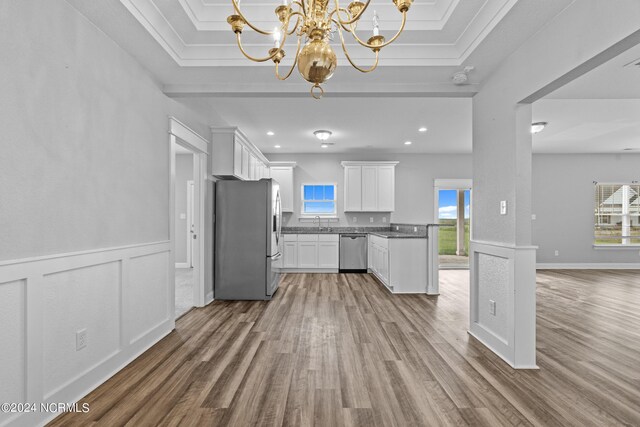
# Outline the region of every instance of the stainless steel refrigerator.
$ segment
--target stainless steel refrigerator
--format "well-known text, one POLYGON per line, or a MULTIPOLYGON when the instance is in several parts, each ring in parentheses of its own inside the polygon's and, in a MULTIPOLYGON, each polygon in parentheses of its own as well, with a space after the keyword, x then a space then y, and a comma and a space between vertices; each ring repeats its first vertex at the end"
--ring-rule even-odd
POLYGON ((282 256, 279 250, 281 234, 281 206, 278 182, 271 179, 264 179, 257 181, 246 181, 224 180, 216 182, 215 201, 214 298, 224 300, 270 300, 278 288, 280 276, 277 260, 282 256))

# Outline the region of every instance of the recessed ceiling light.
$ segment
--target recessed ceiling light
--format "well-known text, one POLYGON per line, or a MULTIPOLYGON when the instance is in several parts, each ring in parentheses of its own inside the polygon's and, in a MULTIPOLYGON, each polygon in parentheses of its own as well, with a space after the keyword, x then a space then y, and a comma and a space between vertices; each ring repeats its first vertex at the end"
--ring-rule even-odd
POLYGON ((413 143, 410 141, 406 141, 405 140, 404 145, 410 145, 413 143))
POLYGON ((281 148, 281 146, 279 145, 275 145, 274 148, 281 148))
POLYGON ((321 148, 328 148, 329 145, 327 144, 321 144, 321 148))
POLYGON ((531 132, 532 134, 536 134, 540 132, 546 127, 548 123, 546 122, 536 122, 531 124, 531 132))
POLYGON ((332 132, 328 130, 317 130, 312 133, 321 141, 326 141, 332 134, 332 132))
POLYGON ((267 134, 269 136, 274 136, 274 132, 272 131, 268 131, 267 134))
POLYGON ((419 132, 426 132, 428 130, 427 127, 421 127, 417 130, 419 130, 419 132))

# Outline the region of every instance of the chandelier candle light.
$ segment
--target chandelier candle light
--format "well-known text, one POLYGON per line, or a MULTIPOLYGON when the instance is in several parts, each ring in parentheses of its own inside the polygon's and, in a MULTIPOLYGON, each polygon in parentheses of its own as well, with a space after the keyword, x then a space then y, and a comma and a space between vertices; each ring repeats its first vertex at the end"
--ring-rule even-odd
POLYGON ((311 88, 311 95, 318 100, 325 93, 321 85, 332 76, 337 65, 337 57, 329 42, 332 32, 337 29, 342 49, 349 63, 360 72, 367 73, 373 71, 378 65, 380 50, 395 41, 405 28, 406 16, 413 0, 392 0, 402 15, 401 29, 388 41, 380 34, 378 16, 374 10, 373 25, 373 35, 365 42, 356 35, 358 22, 369 5, 371 0, 365 2, 354 0, 345 8, 339 5, 339 0, 335 0, 335 7, 329 11, 329 0, 295 0, 290 3, 286 0, 274 10, 281 25, 272 31, 262 30, 247 20, 239 8, 240 0, 231 0, 235 11, 227 20, 236 36, 239 49, 250 60, 257 62, 265 62, 271 60, 275 63, 275 72, 278 79, 285 80, 291 75, 296 66, 304 79, 313 84, 311 88), (245 25, 262 35, 273 35, 274 47, 269 50, 267 57, 253 57, 246 52, 242 44, 241 35, 245 25), (347 50, 343 32, 350 33, 359 44, 372 50, 375 55, 374 64, 368 68, 361 68, 354 63, 347 50), (285 56, 284 46, 289 35, 294 35, 298 41, 293 64, 286 74, 280 75, 279 64, 285 56), (292 27, 292 18, 296 19, 292 27))

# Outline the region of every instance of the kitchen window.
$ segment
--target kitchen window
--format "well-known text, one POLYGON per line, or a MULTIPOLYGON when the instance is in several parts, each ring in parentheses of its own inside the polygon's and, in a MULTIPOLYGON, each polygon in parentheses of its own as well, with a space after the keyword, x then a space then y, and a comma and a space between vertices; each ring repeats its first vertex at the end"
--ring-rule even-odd
POLYGON ((629 184, 604 184, 596 183, 595 188, 595 211, 594 244, 600 246, 613 246, 640 245, 640 184, 635 183, 629 184))
POLYGON ((335 184, 303 184, 301 189, 302 193, 302 215, 315 216, 335 216, 337 212, 336 203, 337 192, 335 184))

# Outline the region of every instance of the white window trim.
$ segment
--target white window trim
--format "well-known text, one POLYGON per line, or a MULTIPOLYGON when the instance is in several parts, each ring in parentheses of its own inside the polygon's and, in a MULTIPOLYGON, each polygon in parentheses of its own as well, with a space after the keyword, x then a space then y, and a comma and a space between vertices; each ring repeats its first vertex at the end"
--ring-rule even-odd
MULTIPOLYGON (((593 238, 594 244, 593 242, 592 246, 594 250, 610 249, 614 250, 627 249, 637 250, 640 246, 640 244, 634 243, 630 243, 626 244, 622 243, 615 243, 609 244, 595 243, 596 238, 595 233, 595 221, 593 226, 594 232, 593 238)), ((594 182, 594 191, 597 191, 597 187, 600 185, 610 185, 621 186, 625 185, 630 186, 637 186, 639 181, 635 181, 628 182, 594 182)), ((621 215, 613 214, 609 214, 609 216, 623 216, 621 215)))
POLYGON ((324 219, 338 219, 338 211, 337 201, 338 197, 337 192, 337 183, 333 182, 334 183, 302 183, 300 186, 300 213, 299 220, 302 222, 306 222, 302 220, 313 219, 318 216, 324 219), (311 214, 304 212, 304 186, 328 186, 330 185, 334 187, 334 213, 316 214, 311 214))

